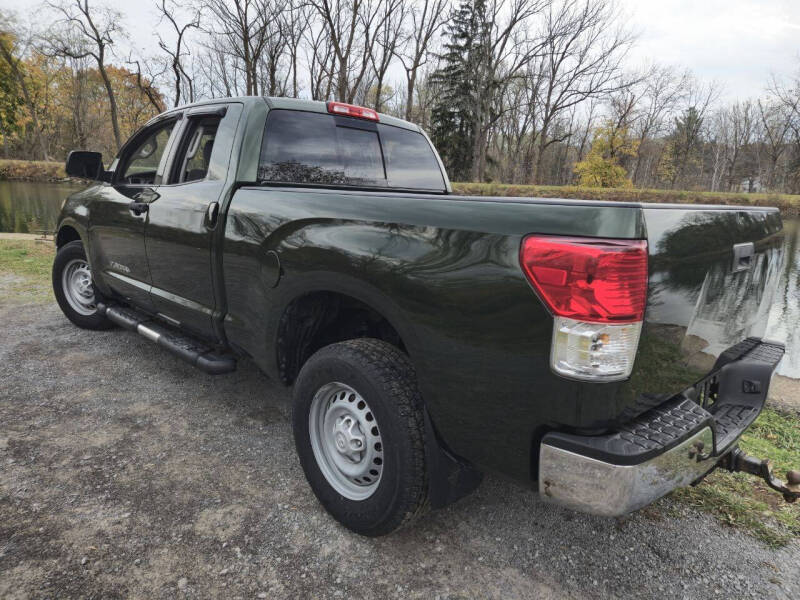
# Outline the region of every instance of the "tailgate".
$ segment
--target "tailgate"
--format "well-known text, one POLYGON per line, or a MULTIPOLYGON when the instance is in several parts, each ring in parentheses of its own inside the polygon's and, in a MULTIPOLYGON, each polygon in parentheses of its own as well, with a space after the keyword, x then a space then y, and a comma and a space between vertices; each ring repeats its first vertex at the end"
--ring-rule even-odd
POLYGON ((637 392, 645 397, 665 398, 697 384, 722 365, 716 361, 726 352, 749 338, 764 338, 771 302, 778 283, 782 258, 782 225, 779 213, 771 209, 736 209, 721 207, 670 206, 644 206, 643 211, 647 230, 649 254, 649 278, 648 301, 637 360, 632 379, 637 392))

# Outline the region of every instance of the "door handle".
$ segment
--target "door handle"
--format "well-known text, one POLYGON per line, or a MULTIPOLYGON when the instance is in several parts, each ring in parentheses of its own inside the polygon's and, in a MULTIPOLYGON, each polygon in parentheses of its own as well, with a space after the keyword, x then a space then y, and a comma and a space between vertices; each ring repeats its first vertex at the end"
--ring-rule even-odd
POLYGON ((149 208, 149 204, 144 202, 138 202, 134 201, 129 203, 128 207, 131 212, 133 212, 137 217, 143 213, 148 212, 149 208))
POLYGON ((159 194, 152 189, 148 188, 139 192, 132 196, 132 199, 137 202, 142 202, 151 203, 159 198, 159 194))
POLYGON ((213 202, 208 206, 207 213, 207 227, 212 230, 215 226, 218 218, 219 210, 219 205, 217 202, 213 202))

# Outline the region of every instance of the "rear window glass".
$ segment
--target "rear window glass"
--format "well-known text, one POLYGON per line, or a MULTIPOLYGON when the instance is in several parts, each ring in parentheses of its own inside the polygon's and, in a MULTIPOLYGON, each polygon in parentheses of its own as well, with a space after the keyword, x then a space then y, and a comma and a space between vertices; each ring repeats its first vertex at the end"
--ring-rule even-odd
POLYGON ((440 190, 444 190, 444 182, 439 164, 434 155, 426 138, 419 133, 396 127, 378 124, 378 129, 380 134, 388 179, 388 185, 392 187, 440 190))
POLYGON ((263 182, 278 182, 369 187, 390 187, 443 191, 445 187, 438 163, 428 142, 421 134, 395 127, 325 114, 298 111, 274 110, 269 113, 259 162, 258 179, 263 182))

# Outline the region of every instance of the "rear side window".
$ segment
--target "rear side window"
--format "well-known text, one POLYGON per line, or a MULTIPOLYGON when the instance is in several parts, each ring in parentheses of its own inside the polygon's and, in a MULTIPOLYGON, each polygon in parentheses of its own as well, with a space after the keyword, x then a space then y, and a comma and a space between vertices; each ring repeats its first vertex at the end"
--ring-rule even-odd
POLYGON ((206 179, 208 172, 217 131, 221 118, 217 116, 210 117, 191 118, 190 124, 183 136, 178 157, 176 161, 170 183, 181 183, 206 179))
POLYGON ((427 140, 419 133, 391 126, 344 117, 302 111, 272 110, 269 114, 259 162, 258 179, 263 182, 276 182, 363 187, 391 187, 443 191, 445 186, 438 164, 427 140))

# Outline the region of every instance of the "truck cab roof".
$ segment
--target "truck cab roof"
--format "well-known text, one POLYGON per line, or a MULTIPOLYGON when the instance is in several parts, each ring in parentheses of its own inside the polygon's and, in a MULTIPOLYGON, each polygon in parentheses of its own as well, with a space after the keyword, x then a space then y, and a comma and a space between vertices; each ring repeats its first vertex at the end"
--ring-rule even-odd
MULTIPOLYGON (((162 113, 150 120, 147 124, 176 113, 186 111, 198 107, 224 103, 237 102, 247 105, 265 101, 269 109, 293 110, 328 114, 327 102, 321 101, 280 97, 256 96, 239 96, 210 99, 181 105, 162 113)), ((422 133, 422 128, 415 124, 384 113, 378 113, 381 123, 422 133)))

